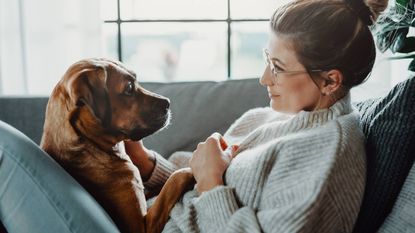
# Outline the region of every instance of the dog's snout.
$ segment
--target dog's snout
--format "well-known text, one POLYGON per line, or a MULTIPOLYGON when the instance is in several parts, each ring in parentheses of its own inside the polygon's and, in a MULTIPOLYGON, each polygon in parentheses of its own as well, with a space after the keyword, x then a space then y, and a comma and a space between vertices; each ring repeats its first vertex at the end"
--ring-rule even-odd
POLYGON ((170 100, 166 98, 164 99, 162 99, 161 104, 160 104, 162 108, 168 109, 170 106, 170 100))
POLYGON ((166 110, 168 110, 170 107, 170 99, 161 95, 142 89, 142 94, 144 95, 139 95, 144 97, 144 103, 147 103, 154 108, 161 110, 161 109, 166 110))
POLYGON ((164 98, 165 97, 161 98, 155 98, 153 101, 154 106, 158 109, 162 110, 166 110, 169 109, 170 105, 170 100, 168 98, 164 98))

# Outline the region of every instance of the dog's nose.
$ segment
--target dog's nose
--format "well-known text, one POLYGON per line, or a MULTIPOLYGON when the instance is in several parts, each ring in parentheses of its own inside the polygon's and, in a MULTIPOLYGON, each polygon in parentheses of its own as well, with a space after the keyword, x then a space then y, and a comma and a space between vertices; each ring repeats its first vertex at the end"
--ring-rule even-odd
POLYGON ((167 99, 164 101, 166 102, 166 106, 164 107, 169 108, 170 106, 170 101, 171 100, 167 99))
POLYGON ((166 98, 165 99, 161 99, 159 105, 160 107, 164 109, 168 109, 170 106, 170 100, 166 98))

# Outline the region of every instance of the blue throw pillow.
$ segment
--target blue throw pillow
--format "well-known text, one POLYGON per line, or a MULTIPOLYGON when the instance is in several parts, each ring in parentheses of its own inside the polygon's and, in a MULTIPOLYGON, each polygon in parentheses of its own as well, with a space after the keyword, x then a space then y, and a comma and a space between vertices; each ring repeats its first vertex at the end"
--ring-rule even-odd
POLYGON ((365 101, 357 104, 357 107, 361 114, 361 125, 366 136, 366 149, 368 161, 367 181, 365 193, 360 212, 354 230, 355 233, 369 233, 376 232, 391 211, 393 206, 405 180, 413 163, 415 155, 415 77, 410 78, 396 85, 385 97, 378 99, 365 101))

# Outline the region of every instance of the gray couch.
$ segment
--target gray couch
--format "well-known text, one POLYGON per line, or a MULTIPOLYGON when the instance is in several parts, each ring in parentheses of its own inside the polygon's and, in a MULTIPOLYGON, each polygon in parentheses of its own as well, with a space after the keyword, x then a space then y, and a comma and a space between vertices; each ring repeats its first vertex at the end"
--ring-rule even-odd
MULTIPOLYGON (((269 102, 265 89, 259 85, 257 78, 248 80, 235 80, 220 82, 191 82, 164 84, 160 83, 147 83, 141 84, 147 89, 166 96, 171 99, 172 120, 170 126, 162 131, 145 139, 145 145, 166 157, 179 150, 192 151, 198 143, 214 132, 224 133, 228 126, 244 112, 250 108, 268 106, 269 102)), ((0 120, 8 123, 24 133, 35 142, 40 143, 47 97, 0 97, 0 120)), ((413 161, 413 156, 410 156, 411 160, 404 156, 406 164, 411 164, 407 168, 402 182, 397 182, 396 187, 400 188, 393 198, 392 205, 385 210, 386 214, 378 218, 382 221, 370 229, 378 229, 386 217, 385 223, 379 232, 415 232, 414 220, 415 212, 415 195, 413 187, 415 186, 415 167, 410 171, 413 161), (402 187, 406 188, 401 195, 397 196, 402 187), (393 204, 397 198, 396 205, 393 204), (404 178, 409 174, 408 179, 404 178)), ((382 107, 388 106, 385 99, 366 102, 356 105, 364 113, 370 113, 365 122, 362 117, 362 123, 372 124, 375 117, 384 112, 382 107)), ((372 131, 366 130, 368 141, 371 143, 372 131)), ((415 100, 411 100, 410 105, 415 109, 415 100)), ((410 154, 414 152, 412 147, 405 151, 410 154)), ((413 85, 409 91, 415 92, 413 85)), ((366 232, 363 230, 356 230, 356 232, 366 232)), ((413 129, 410 136, 413 137, 413 129)), ((369 193, 367 199, 371 198, 369 193)), ((411 79, 411 84, 415 83, 411 79)))
MULTIPOLYGON (((171 101, 172 120, 170 125, 162 131, 145 139, 145 145, 155 150, 166 157, 178 150, 193 150, 195 145, 215 131, 223 133, 232 122, 247 110, 253 107, 268 106, 268 100, 267 94, 264 88, 260 86, 257 79, 249 80, 235 80, 224 82, 189 82, 165 84, 151 83, 140 84, 145 88, 168 97, 171 101)), ((44 115, 48 97, 2 97, 0 100, 0 119, 10 124, 21 131, 34 141, 39 144, 43 129, 44 115)))

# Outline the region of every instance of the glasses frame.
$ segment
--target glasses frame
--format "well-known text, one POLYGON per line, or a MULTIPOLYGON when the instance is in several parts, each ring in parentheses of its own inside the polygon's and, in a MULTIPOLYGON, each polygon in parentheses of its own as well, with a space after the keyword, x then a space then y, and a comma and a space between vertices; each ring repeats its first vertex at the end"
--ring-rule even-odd
POLYGON ((310 70, 306 69, 307 70, 289 71, 280 71, 276 70, 276 68, 271 59, 272 59, 269 53, 268 49, 263 49, 263 52, 264 58, 268 67, 269 67, 273 75, 275 80, 274 79, 275 84, 277 80, 279 74, 290 74, 292 75, 306 73, 316 73, 325 71, 326 70, 320 69, 314 69, 310 70))

